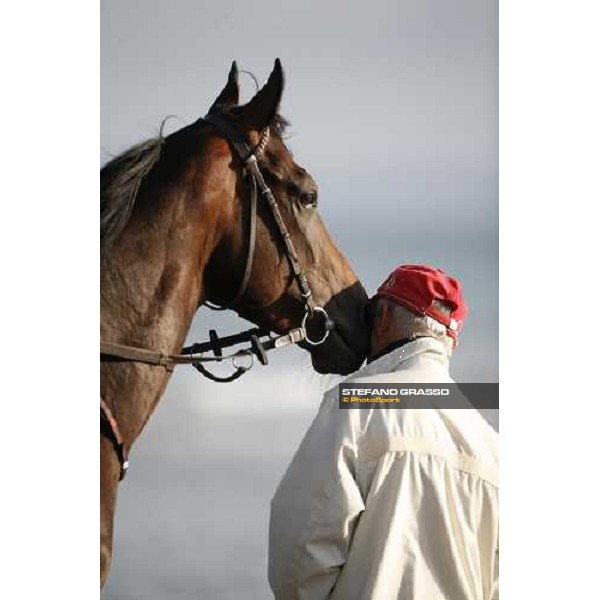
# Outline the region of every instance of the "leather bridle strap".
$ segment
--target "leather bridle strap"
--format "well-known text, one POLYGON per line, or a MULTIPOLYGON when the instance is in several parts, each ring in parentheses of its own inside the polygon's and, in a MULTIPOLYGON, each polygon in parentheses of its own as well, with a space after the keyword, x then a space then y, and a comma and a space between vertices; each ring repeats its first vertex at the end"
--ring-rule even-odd
MULTIPOLYGON (((171 372, 176 365, 195 365, 198 363, 219 362, 230 359, 234 360, 242 358, 246 356, 253 356, 249 350, 240 350, 232 354, 225 356, 206 357, 202 353, 172 354, 166 354, 159 351, 155 351, 137 347, 107 342, 101 342, 101 357, 107 358, 118 361, 143 363, 150 365, 161 366, 171 372)), ((237 367, 245 372, 249 368, 246 367, 237 367)))
MULTIPOLYGON (((256 180, 252 173, 248 173, 250 184, 250 198, 248 230, 245 268, 241 282, 234 297, 220 306, 205 300, 204 304, 210 309, 220 311, 232 308, 242 299, 249 283, 252 269, 256 238, 257 208, 257 197, 256 180)), ((253 155, 253 151, 239 131, 226 120, 215 114, 208 113, 202 120, 213 125, 222 132, 244 164, 253 155)))
POLYGON ((111 343, 101 341, 100 356, 111 357, 129 362, 138 362, 153 365, 162 366, 171 371, 176 363, 171 356, 160 352, 136 347, 111 343))
POLYGON ((315 307, 310 287, 299 262, 298 256, 289 233, 281 215, 277 202, 265 181, 258 165, 256 156, 252 155, 247 161, 246 164, 250 171, 256 179, 263 195, 267 200, 281 237, 284 243, 288 260, 292 269, 293 274, 308 312, 312 315, 314 311, 315 307))
MULTIPOLYGON (((258 166, 257 156, 248 144, 240 131, 226 119, 217 114, 208 113, 202 120, 213 125, 222 132, 246 167, 250 174, 254 186, 257 181, 262 194, 266 199, 285 247, 285 251, 308 314, 312 316, 315 308, 310 287, 300 265, 299 259, 288 230, 282 217, 277 203, 258 166)), ((245 277, 234 300, 227 304, 228 308, 239 300, 245 291, 250 276, 248 265, 251 267, 254 248, 254 238, 249 245, 249 253, 247 261, 245 277)), ((251 225, 251 234, 255 233, 256 224, 251 225)), ((251 201, 256 202, 255 195, 251 201)), ((256 211, 254 209, 251 214, 255 215, 256 211)))
POLYGON ((220 311, 227 310, 234 307, 242 298, 248 286, 250 279, 252 270, 256 238, 257 208, 257 196, 256 181, 254 177, 249 174, 250 199, 246 259, 243 276, 241 282, 235 295, 231 300, 221 305, 217 305, 211 302, 205 300, 204 304, 209 308, 216 311, 220 311))
POLYGON ((233 147, 241 160, 245 164, 249 158, 253 155, 253 151, 240 131, 226 119, 215 113, 209 113, 200 120, 209 123, 213 125, 222 132, 228 141, 233 147))
POLYGON ((120 471, 119 482, 125 477, 128 467, 128 451, 121 434, 117 421, 105 402, 100 398, 101 433, 104 433, 111 442, 115 450, 120 466, 120 471), (104 423, 107 429, 103 431, 102 426, 104 423))

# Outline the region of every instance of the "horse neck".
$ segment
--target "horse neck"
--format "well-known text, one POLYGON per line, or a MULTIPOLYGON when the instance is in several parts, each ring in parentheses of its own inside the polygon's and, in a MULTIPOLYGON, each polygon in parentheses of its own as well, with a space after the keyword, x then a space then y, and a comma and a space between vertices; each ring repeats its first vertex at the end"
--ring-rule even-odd
MULTIPOLYGON (((178 353, 185 339, 195 312, 203 298, 204 270, 217 242, 216 216, 201 208, 202 202, 192 202, 184 193, 174 190, 146 215, 140 198, 141 209, 135 212, 131 221, 116 241, 102 257, 101 280, 101 339, 105 341, 158 350, 167 353, 178 353)), ((161 396, 170 375, 164 368, 132 363, 101 363, 101 395, 115 412, 125 438, 129 445, 138 436, 161 396)))
POLYGON ((111 341, 147 347, 159 347, 165 351, 172 351, 184 337, 200 297, 203 268, 201 250, 207 241, 202 228, 194 228, 192 224, 179 217, 177 202, 171 208, 162 210, 155 224, 149 228, 142 222, 137 226, 129 227, 115 245, 102 257, 101 288, 102 327, 111 341))

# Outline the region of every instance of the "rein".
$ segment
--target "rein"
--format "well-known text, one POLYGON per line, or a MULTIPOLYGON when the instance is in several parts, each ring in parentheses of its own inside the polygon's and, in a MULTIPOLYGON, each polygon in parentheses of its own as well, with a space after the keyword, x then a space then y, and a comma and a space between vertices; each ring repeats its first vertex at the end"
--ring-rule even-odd
MULTIPOLYGON (((295 280, 300 292, 306 310, 299 327, 279 336, 272 336, 269 331, 257 328, 250 329, 231 336, 220 338, 214 330, 209 331, 210 341, 183 348, 180 354, 167 354, 160 351, 102 341, 100 349, 101 360, 139 363, 163 367, 170 372, 179 364, 193 365, 203 376, 217 382, 229 382, 237 379, 252 368, 255 356, 264 365, 268 364, 267 351, 302 342, 316 347, 325 341, 334 325, 325 309, 315 304, 311 288, 299 262, 298 256, 274 195, 266 183, 258 165, 258 160, 269 140, 269 127, 265 129, 254 152, 240 131, 226 119, 220 115, 210 113, 200 120, 216 127, 229 142, 244 165, 244 170, 250 181, 249 227, 246 262, 242 279, 235 297, 225 305, 219 306, 206 302, 206 306, 214 310, 223 310, 233 307, 242 299, 250 280, 256 239, 257 201, 257 187, 265 199, 273 217, 295 280), (235 370, 228 377, 220 377, 210 372, 203 363, 219 362, 231 360, 235 370), (321 320, 323 333, 319 338, 311 339, 306 331, 309 321, 317 318, 321 320), (250 343, 250 347, 224 355, 222 350, 241 343, 250 343), (213 356, 206 356, 205 352, 212 352, 213 356)), ((101 422, 109 425, 106 434, 114 445, 121 467, 120 480, 124 477, 127 467, 127 450, 121 436, 116 420, 101 398, 101 422)))

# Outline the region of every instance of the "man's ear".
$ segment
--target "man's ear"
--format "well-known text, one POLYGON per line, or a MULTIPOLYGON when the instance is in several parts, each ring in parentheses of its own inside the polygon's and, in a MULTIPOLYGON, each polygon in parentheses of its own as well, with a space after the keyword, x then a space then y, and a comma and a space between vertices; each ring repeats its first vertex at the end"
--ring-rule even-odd
POLYGON ((392 315, 392 306, 388 300, 384 299, 379 299, 377 303, 374 321, 372 331, 377 338, 382 339, 386 336, 388 329, 390 328, 392 315))
POLYGON ((236 61, 233 61, 228 77, 227 83, 209 110, 209 113, 213 113, 220 110, 238 105, 239 99, 238 67, 236 61))
POLYGON ((265 127, 269 125, 277 112, 282 95, 284 86, 284 74, 280 60, 276 58, 274 67, 266 83, 246 105, 240 107, 237 110, 241 127, 246 130, 262 131, 265 127))

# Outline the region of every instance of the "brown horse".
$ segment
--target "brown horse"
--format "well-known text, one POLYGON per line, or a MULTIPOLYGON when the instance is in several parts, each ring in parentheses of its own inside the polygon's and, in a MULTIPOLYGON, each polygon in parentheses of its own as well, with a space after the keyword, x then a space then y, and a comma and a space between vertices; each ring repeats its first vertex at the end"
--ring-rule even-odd
MULTIPOLYGON (((196 310, 207 300, 223 304, 235 296, 246 265, 248 209, 242 162, 221 132, 211 124, 201 120, 174 133, 140 144, 108 163, 101 171, 101 341, 179 353, 196 310)), ((255 148, 267 126, 271 134, 259 161, 260 170, 274 193, 317 304, 325 308, 336 325, 323 345, 306 347, 311 352, 313 365, 318 372, 347 373, 359 367, 367 351, 367 339, 362 313, 367 297, 362 285, 329 235, 317 211, 317 185, 311 176, 293 160, 281 137, 286 122, 277 113, 283 89, 283 72, 278 59, 266 85, 246 104, 238 107, 239 91, 235 62, 226 84, 209 112, 225 115, 244 136, 250 146, 255 148)), ((305 308, 271 215, 260 198, 258 203, 254 257, 248 285, 234 308, 239 315, 262 327, 281 333, 299 325, 305 308)), ((137 362, 101 362, 101 397, 117 421, 125 447, 130 448, 153 412, 170 377, 169 369, 137 362)), ((119 459, 109 436, 101 436, 101 584, 105 582, 111 558, 114 514, 120 470, 119 459)))

